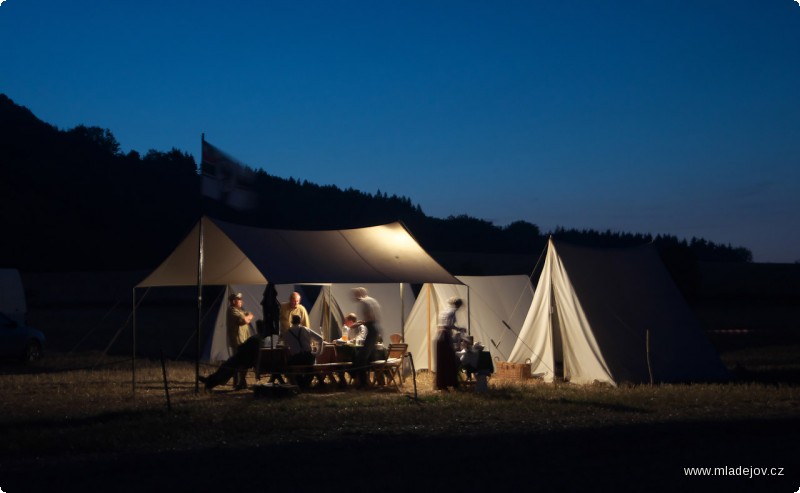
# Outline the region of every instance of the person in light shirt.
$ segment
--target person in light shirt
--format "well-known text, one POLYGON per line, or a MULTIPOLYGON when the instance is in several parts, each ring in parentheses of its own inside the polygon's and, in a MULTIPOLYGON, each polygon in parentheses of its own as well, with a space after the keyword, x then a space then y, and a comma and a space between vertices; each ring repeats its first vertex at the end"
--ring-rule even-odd
MULTIPOLYGON (((288 348, 290 355, 288 361, 288 365, 314 365, 316 356, 318 356, 322 353, 324 346, 324 341, 323 337, 300 323, 301 319, 300 315, 292 315, 291 324, 284 337, 284 343, 288 348), (316 345, 312 344, 316 341, 316 345)), ((306 387, 312 379, 306 375, 299 375, 296 379, 299 387, 306 387)))
POLYGON ((358 344, 366 339, 367 334, 367 330, 366 326, 358 322, 358 316, 354 313, 350 313, 345 316, 343 327, 341 329, 342 337, 336 341, 358 344))
MULTIPOLYGON (((229 349, 229 354, 232 356, 236 355, 240 347, 252 336, 250 324, 253 318, 253 314, 243 308, 243 298, 242 293, 234 293, 229 296, 230 304, 228 308, 226 321, 227 329, 227 341, 229 349)), ((242 371, 235 374, 234 379, 234 385, 237 390, 246 388, 246 371, 242 371)))
POLYGON ((285 341, 285 335, 291 324, 292 316, 296 315, 300 316, 300 325, 307 327, 310 325, 309 318, 306 308, 300 303, 301 297, 298 292, 292 292, 287 303, 281 303, 280 310, 279 328, 280 332, 280 340, 285 341))
POLYGON ((357 287, 352 290, 354 300, 359 303, 362 316, 361 319, 366 327, 367 331, 366 337, 363 344, 364 348, 358 355, 354 363, 356 371, 353 373, 356 375, 359 387, 363 387, 367 385, 367 374, 366 369, 370 361, 372 361, 376 343, 378 342, 378 337, 381 333, 381 309, 379 303, 373 298, 369 296, 366 288, 362 287, 357 287))

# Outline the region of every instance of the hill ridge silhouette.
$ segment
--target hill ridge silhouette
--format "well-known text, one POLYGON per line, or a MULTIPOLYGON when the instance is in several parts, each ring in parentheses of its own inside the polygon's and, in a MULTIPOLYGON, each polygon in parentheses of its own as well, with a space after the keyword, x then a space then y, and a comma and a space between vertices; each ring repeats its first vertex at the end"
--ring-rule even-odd
MULTIPOLYGON (((0 93, 0 213, 10 238, 0 244, 0 266, 30 271, 127 270, 155 268, 190 230, 202 213, 228 221, 268 228, 299 229, 341 229, 402 221, 427 251, 438 259, 448 253, 531 256, 533 266, 548 237, 534 224, 521 220, 503 227, 466 215, 437 218, 428 216, 408 198, 382 192, 372 193, 274 176, 263 170, 256 170, 255 190, 262 199, 257 210, 243 214, 201 199, 198 166, 191 155, 178 150, 122 153, 110 129, 81 125, 63 131, 39 119, 29 110, 0 93)), ((674 236, 558 228, 550 233, 564 240, 587 245, 616 246, 634 245, 654 241, 668 265, 687 267, 699 260, 752 262, 752 253, 745 248, 720 245, 702 239, 680 240, 674 236)), ((462 268, 457 274, 495 274, 492 266, 460 260, 462 268)))

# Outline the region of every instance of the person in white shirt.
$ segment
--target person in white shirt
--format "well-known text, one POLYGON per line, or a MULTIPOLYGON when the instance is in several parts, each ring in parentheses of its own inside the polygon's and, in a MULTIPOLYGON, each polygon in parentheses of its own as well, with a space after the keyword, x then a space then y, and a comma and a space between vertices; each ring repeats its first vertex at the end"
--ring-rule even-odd
POLYGON ((343 342, 350 342, 357 343, 366 339, 367 334, 367 330, 366 326, 358 322, 358 316, 354 313, 350 313, 345 316, 344 322, 344 326, 341 328, 342 336, 338 341, 343 342))
MULTIPOLYGON (((284 343, 288 347, 290 355, 288 361, 288 365, 314 365, 316 356, 322 353, 324 346, 324 341, 323 337, 310 329, 300 324, 301 319, 300 315, 292 315, 291 320, 291 325, 287 330, 284 336, 284 343), (311 343, 316 341, 316 347, 311 343)), ((299 386, 304 387, 310 383, 311 378, 306 375, 301 375, 296 378, 299 386)))

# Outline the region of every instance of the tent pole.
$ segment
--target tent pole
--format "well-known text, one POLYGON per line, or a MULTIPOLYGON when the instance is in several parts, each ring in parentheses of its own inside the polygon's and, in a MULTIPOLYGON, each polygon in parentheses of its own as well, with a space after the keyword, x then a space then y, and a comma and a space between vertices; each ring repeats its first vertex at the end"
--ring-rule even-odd
POLYGON ((201 217, 199 222, 198 255, 197 278, 197 316, 196 339, 196 344, 197 348, 195 366, 196 375, 195 376, 195 394, 199 393, 200 358, 201 356, 201 336, 202 314, 202 285, 203 275, 204 253, 204 226, 203 217, 201 217))
POLYGON ((135 286, 132 290, 132 359, 131 363, 132 369, 132 391, 135 399, 136 387, 136 367, 135 363, 136 359, 136 289, 135 286))
POLYGON ((467 333, 469 335, 471 335, 471 315, 470 292, 470 288, 468 284, 467 286, 467 310, 468 314, 467 333))
POLYGON ((331 293, 330 286, 322 286, 323 302, 323 310, 321 324, 323 328, 323 335, 327 341, 332 340, 332 328, 330 324, 331 311, 330 307, 331 303, 331 293))
POLYGON ((404 296, 404 286, 401 281, 399 290, 400 296, 400 301, 401 311, 400 315, 401 321, 401 341, 405 341, 404 334, 405 321, 404 296))
POLYGON ((427 333, 428 345, 428 367, 429 371, 433 371, 432 365, 431 348, 431 290, 432 284, 429 283, 427 286, 427 320, 428 328, 427 333))

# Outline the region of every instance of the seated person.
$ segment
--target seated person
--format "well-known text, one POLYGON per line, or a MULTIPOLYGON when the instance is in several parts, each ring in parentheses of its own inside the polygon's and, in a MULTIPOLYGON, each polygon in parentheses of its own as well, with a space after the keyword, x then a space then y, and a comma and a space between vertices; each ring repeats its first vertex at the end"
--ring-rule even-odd
MULTIPOLYGON (((291 320, 291 325, 284 336, 284 344, 288 347, 289 353, 288 365, 314 365, 315 361, 315 357, 321 354, 324 348, 324 340, 322 336, 300 324, 301 319, 300 315, 292 315, 291 320), (312 340, 316 342, 316 348, 313 347, 312 340)), ((302 387, 308 386, 311 380, 310 376, 304 375, 300 375, 295 378, 298 385, 302 387)))
MULTIPOLYGON (((472 337, 466 335, 466 329, 462 327, 454 327, 452 333, 452 338, 454 350, 457 352, 463 349, 462 342, 468 338, 472 337)), ((471 347, 471 340, 469 344, 471 347)))
POLYGON ((344 320, 344 325, 341 329, 342 337, 336 340, 338 342, 349 342, 354 343, 363 342, 366 338, 367 334, 367 330, 366 326, 358 322, 358 318, 355 313, 348 313, 344 320))
POLYGON ((250 336, 243 344, 239 345, 234 354, 219 367, 215 372, 208 376, 198 376, 199 380, 204 383, 206 390, 210 390, 219 385, 223 385, 236 375, 246 374, 248 369, 255 366, 256 361, 258 357, 258 352, 263 345, 263 339, 258 336, 250 336))
POLYGON ((465 371, 468 381, 472 380, 472 375, 478 371, 478 366, 480 354, 484 348, 480 342, 474 343, 473 345, 473 336, 466 336, 461 340, 462 349, 456 353, 461 363, 461 368, 465 371))

